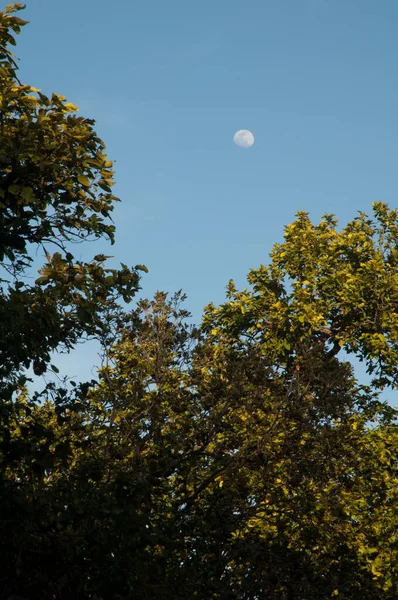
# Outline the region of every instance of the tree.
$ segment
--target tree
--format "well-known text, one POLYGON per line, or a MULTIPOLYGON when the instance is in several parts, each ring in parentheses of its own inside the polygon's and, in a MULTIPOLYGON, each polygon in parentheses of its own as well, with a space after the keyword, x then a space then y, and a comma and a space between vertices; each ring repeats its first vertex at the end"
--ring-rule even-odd
MULTIPOLYGON (((36 511, 38 505, 51 514, 51 507, 45 501, 44 481, 49 481, 49 474, 66 465, 70 456, 74 428, 82 426, 72 400, 65 391, 51 384, 46 391, 54 396, 51 403, 37 406, 36 401, 43 401, 39 394, 31 399, 25 389, 29 367, 38 377, 50 368, 57 373, 57 368, 51 365, 51 353, 55 350, 71 350, 77 342, 94 336, 103 340, 109 336, 121 300, 128 302, 138 290, 140 265, 130 270, 125 264, 120 270, 107 268, 106 256, 96 255, 91 262, 78 261, 72 256, 73 243, 106 237, 113 243, 114 233, 111 215, 116 198, 112 193, 112 163, 107 158, 104 145, 95 132, 93 120, 77 116, 77 108, 62 96, 54 93, 49 98, 37 88, 20 82, 15 58, 9 49, 26 23, 16 15, 24 6, 15 2, 0 12, 0 362, 0 497, 1 517, 0 546, 3 574, 0 578, 0 597, 7 597, 10 580, 12 589, 22 579, 20 558, 24 551, 24 543, 33 527, 31 520, 37 516, 45 531, 44 514, 36 511), (45 260, 38 277, 33 283, 31 278, 33 257, 41 254, 45 260), (66 417, 66 404, 71 406, 71 415, 66 417)), ((27 574, 28 581, 35 577, 32 572, 27 574)))
MULTIPOLYGON (((396 412, 378 397, 381 388, 395 385, 395 309, 397 294, 395 267, 397 214, 381 204, 375 204, 373 220, 362 214, 338 233, 336 220, 328 215, 315 227, 303 212, 286 229, 284 243, 274 247, 269 266, 250 271, 250 288, 239 292, 230 281, 225 304, 206 307, 201 330, 190 330, 184 321, 187 315, 179 306, 180 297, 169 300, 161 293, 126 317, 99 382, 86 397, 86 421, 90 423, 91 456, 81 454, 75 466, 83 488, 91 481, 92 490, 86 497, 89 510, 78 526, 78 536, 87 541, 86 527, 95 532, 95 560, 81 572, 84 590, 104 597, 147 598, 299 598, 308 599, 345 598, 394 599, 397 593, 396 498, 397 480, 397 439, 396 412), (373 379, 368 386, 359 383, 344 351, 357 353, 373 379)), ((86 559, 94 550, 81 543, 86 559)), ((71 555, 71 565, 77 562, 76 554, 71 555)))
POLYGON ((203 319, 207 340, 200 352, 208 383, 208 397, 222 398, 222 410, 213 421, 223 422, 220 446, 225 452, 226 439, 233 439, 227 464, 238 463, 230 476, 227 468, 223 477, 223 488, 232 489, 246 465, 253 472, 245 478, 251 488, 241 508, 234 507, 234 513, 245 515, 235 534, 237 540, 226 552, 224 568, 236 597, 281 597, 326 598, 337 594, 341 597, 393 598, 397 595, 396 538, 381 533, 396 529, 397 440, 396 413, 378 399, 378 391, 388 386, 396 387, 397 362, 396 357, 397 330, 396 326, 397 278, 396 269, 397 213, 381 203, 375 203, 373 220, 362 214, 338 233, 336 220, 328 215, 315 227, 305 213, 299 213, 296 221, 285 229, 285 243, 274 246, 270 266, 252 270, 248 278, 251 289, 238 292, 230 281, 227 302, 220 307, 208 306, 203 319), (359 385, 345 356, 339 358, 342 349, 365 362, 372 380, 370 386, 359 385), (373 431, 368 424, 375 418, 378 425, 373 431))
POLYGON ((82 335, 101 335, 103 331, 102 306, 122 296, 127 301, 138 288, 138 272, 125 267, 120 271, 106 269, 106 257, 98 254, 91 263, 76 261, 71 252, 72 242, 107 237, 114 242, 114 227, 109 221, 116 198, 112 193, 113 177, 112 164, 107 158, 104 145, 93 129, 94 121, 76 115, 77 108, 62 96, 54 94, 49 98, 36 88, 18 82, 16 62, 7 45, 16 43, 14 37, 26 22, 14 15, 23 7, 16 3, 7 7, 0 15, 1 32, 0 39, 0 144, 0 258, 3 272, 1 301, 0 369, 4 383, 2 393, 10 395, 20 372, 32 365, 36 374, 44 373, 48 365, 50 352, 61 346, 71 348, 82 335), (24 278, 36 251, 41 249, 47 259, 34 286, 24 278), (57 251, 49 254, 55 246, 57 251))

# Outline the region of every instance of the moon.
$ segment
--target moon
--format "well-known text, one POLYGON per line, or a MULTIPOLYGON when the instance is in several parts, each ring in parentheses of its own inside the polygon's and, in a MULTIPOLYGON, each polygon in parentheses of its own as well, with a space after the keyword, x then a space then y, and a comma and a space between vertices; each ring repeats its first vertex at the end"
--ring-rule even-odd
POLYGON ((240 130, 235 133, 233 140, 234 139, 235 144, 241 147, 246 148, 251 147, 254 143, 254 137, 252 133, 248 130, 240 130))

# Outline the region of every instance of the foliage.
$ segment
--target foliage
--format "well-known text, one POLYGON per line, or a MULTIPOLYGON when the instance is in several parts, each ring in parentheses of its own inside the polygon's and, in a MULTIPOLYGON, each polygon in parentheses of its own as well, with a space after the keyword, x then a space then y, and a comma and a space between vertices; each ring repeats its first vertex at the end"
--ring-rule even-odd
MULTIPOLYGON (((396 594, 396 538, 397 434, 394 411, 378 398, 379 387, 395 383, 394 361, 396 338, 394 311, 397 287, 392 258, 395 249, 397 213, 377 203, 373 220, 362 214, 339 233, 334 218, 326 216, 317 227, 302 213, 285 231, 285 242, 274 247, 269 266, 250 271, 250 288, 239 293, 231 281, 224 305, 206 307, 201 330, 189 333, 173 300, 170 304, 161 294, 132 314, 110 354, 110 362, 99 385, 90 394, 89 421, 102 431, 104 415, 112 440, 115 477, 128 472, 123 484, 131 503, 142 500, 136 511, 145 521, 140 525, 128 518, 134 529, 134 564, 141 565, 136 570, 126 565, 120 593, 123 597, 226 598, 394 598, 396 594), (353 351, 366 365, 373 380, 370 386, 360 385, 346 356, 353 351), (370 342, 382 334, 387 344, 376 355, 370 342)), ((118 560, 107 565, 106 573, 121 569, 126 552, 125 547, 118 560)))
POLYGON ((21 5, 12 5, 0 13, 1 152, 0 157, 0 237, 4 276, 0 300, 1 403, 0 408, 0 598, 121 600, 126 598, 318 600, 329 599, 393 600, 398 596, 397 435, 396 411, 380 398, 380 391, 397 389, 398 213, 376 202, 373 217, 361 214, 340 231, 330 214, 314 226, 305 212, 286 228, 284 242, 274 246, 269 264, 250 271, 247 290, 238 291, 231 280, 225 303, 206 307, 200 328, 190 326, 182 292, 171 298, 159 291, 152 301, 141 300, 131 312, 123 312, 118 299, 129 300, 138 288, 138 269, 109 270, 102 254, 87 263, 73 259, 72 241, 115 235, 109 219, 114 202, 111 165, 90 121, 76 116, 76 109, 59 96, 48 97, 18 81, 15 62, 7 47, 24 22, 15 16, 21 5), (51 350, 68 348, 91 335, 102 341, 104 358, 98 381, 73 384, 73 390, 50 384, 41 394, 28 395, 25 370, 31 365, 38 375, 50 367, 51 350), (34 284, 27 279, 35 250, 42 249, 46 260, 34 284), (348 357, 355 356, 366 368, 371 382, 362 385, 348 357))
MULTIPOLYGON (((49 389, 53 402, 36 406, 41 397, 29 398, 25 390, 28 368, 39 376, 49 369, 57 373, 57 367, 50 365, 53 350, 71 350, 76 343, 89 337, 108 338, 117 315, 120 300, 129 301, 138 289, 140 265, 131 270, 124 264, 120 270, 108 268, 105 255, 97 255, 89 262, 76 260, 72 254, 73 243, 106 237, 113 243, 114 229, 110 216, 117 198, 112 194, 112 163, 107 158, 104 145, 94 130, 94 121, 77 116, 77 108, 58 93, 48 97, 37 88, 19 82, 16 59, 9 49, 26 23, 16 15, 24 7, 15 2, 0 12, 0 319, 0 453, 1 555, 6 557, 0 578, 0 597, 7 597, 8 579, 14 574, 13 587, 25 578, 21 574, 25 544, 35 523, 36 510, 41 506, 44 512, 37 522, 43 524, 40 536, 45 535, 52 512, 46 501, 43 480, 51 487, 49 471, 63 468, 68 462, 71 451, 76 411, 71 418, 62 417, 62 403, 74 404, 64 390, 49 389), (38 278, 32 282, 35 258, 42 255, 44 259, 38 278), (7 572, 9 561, 14 566, 7 572)), ((26 574, 27 582, 36 576, 33 571, 26 574)), ((39 533, 35 543, 40 544, 39 533)))
MULTIPOLYGON (((351 230, 366 223, 369 243, 379 250, 380 209, 394 223, 395 213, 377 204, 373 222, 361 215, 338 234, 333 219, 315 228, 303 214, 287 229, 285 243, 274 248, 270 265, 250 272, 250 289, 239 292, 230 281, 225 304, 207 307, 200 330, 188 326, 181 293, 170 299, 159 292, 152 302, 142 301, 134 311, 120 319, 117 340, 107 351, 99 383, 76 393, 75 412, 65 411, 56 427, 69 427, 67 465, 54 465, 40 479, 40 500, 52 510, 52 528, 43 535, 43 506, 38 506, 39 524, 31 527, 23 560, 30 574, 41 564, 52 565, 21 591, 35 597, 46 583, 62 598, 74 593, 84 597, 119 598, 299 598, 308 599, 345 598, 394 599, 397 592, 397 441, 396 412, 377 397, 382 375, 394 382, 386 351, 371 386, 360 385, 344 354, 354 342, 353 315, 338 331, 342 344, 333 339, 334 321, 351 305, 341 300, 338 317, 333 308, 346 292, 345 281, 355 273, 355 255, 349 242, 351 230), (324 244, 324 272, 316 271, 313 245, 319 249, 324 244), (302 294, 310 285, 314 266, 311 302, 302 294), (329 295, 322 296, 323 289, 335 289, 335 299, 329 303, 329 295), (334 279, 344 263, 347 275, 339 275, 340 290, 334 279), (300 271, 292 272, 299 256, 300 271), (293 241, 303 252, 292 251, 293 241)), ((394 322, 387 323, 382 331, 394 350, 394 322)), ((391 277, 388 249, 378 272, 391 277)), ((373 375, 373 357, 365 346, 361 356, 373 375)), ((365 279, 356 274, 364 295, 372 296, 365 279)), ((371 317, 372 303, 365 303, 362 322, 371 317)), ((384 310, 391 310, 395 299, 392 295, 384 310)))
POLYGON ((104 264, 107 257, 98 254, 90 263, 75 260, 71 250, 72 242, 107 236, 113 243, 114 227, 109 220, 116 198, 112 193, 112 163, 107 158, 104 145, 93 129, 94 121, 76 115, 77 108, 62 96, 54 94, 49 98, 38 89, 18 82, 16 62, 7 45, 16 43, 13 34, 18 34, 26 22, 15 15, 23 6, 16 4, 7 7, 0 15, 0 256, 3 275, 0 302, 0 372, 3 379, 2 394, 10 398, 21 370, 33 365, 34 372, 39 375, 46 371, 51 351, 62 346, 69 350, 82 335, 103 335, 104 322, 100 315, 103 305, 115 303, 119 296, 128 301, 138 288, 138 274, 124 266, 121 271, 109 269, 104 264), (42 249, 46 261, 33 286, 26 277, 37 249, 42 249), (57 250, 52 256, 50 251, 55 245, 57 250))

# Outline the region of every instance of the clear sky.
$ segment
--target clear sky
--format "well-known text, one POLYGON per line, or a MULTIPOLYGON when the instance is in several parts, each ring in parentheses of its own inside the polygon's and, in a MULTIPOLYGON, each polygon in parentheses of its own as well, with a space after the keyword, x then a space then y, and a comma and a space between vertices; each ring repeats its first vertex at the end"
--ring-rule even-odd
POLYGON ((223 301, 226 282, 232 277, 243 288, 248 269, 267 262, 271 245, 282 238, 283 226, 292 221, 297 210, 308 210, 315 221, 325 212, 334 212, 343 224, 360 210, 371 211, 371 202, 380 199, 396 206, 398 177, 398 75, 398 0, 171 0, 67 0, 30 0, 23 16, 32 22, 21 34, 16 52, 21 58, 21 79, 48 92, 57 91, 79 106, 81 114, 97 119, 97 130, 107 145, 110 158, 116 159, 116 192, 122 200, 114 212, 118 240, 111 253, 127 264, 145 263, 150 271, 142 280, 143 296, 151 296, 157 288, 173 292, 181 287, 189 296, 187 305, 198 322, 205 303, 223 301), (245 150, 232 143, 237 129, 250 129, 256 138, 254 146, 245 150))

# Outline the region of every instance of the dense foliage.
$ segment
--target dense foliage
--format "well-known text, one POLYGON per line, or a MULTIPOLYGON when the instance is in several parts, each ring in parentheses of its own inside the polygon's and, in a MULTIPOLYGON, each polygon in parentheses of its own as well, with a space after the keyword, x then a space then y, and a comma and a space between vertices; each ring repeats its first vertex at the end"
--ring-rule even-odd
POLYGON ((53 599, 227 599, 316 600, 329 599, 393 600, 398 597, 398 437, 395 411, 380 399, 380 391, 396 390, 398 371, 398 213, 381 203, 374 204, 372 217, 361 214, 341 230, 329 214, 315 226, 304 212, 285 228, 284 242, 274 246, 269 264, 250 271, 247 290, 238 291, 231 280, 223 305, 206 307, 200 327, 191 327, 182 292, 171 298, 159 291, 152 301, 141 300, 131 312, 123 309, 120 300, 130 301, 138 289, 140 265, 112 270, 101 255, 88 262, 76 261, 72 242, 115 235, 110 216, 116 198, 112 194, 112 166, 90 120, 77 116, 76 108, 56 93, 50 98, 18 80, 15 60, 8 48, 25 22, 15 16, 22 7, 14 3, 0 13, 0 254, 1 265, 0 318, 0 598, 53 599), (57 368, 50 363, 53 350, 70 349, 91 336, 101 341, 104 359, 97 381, 48 384, 41 393, 28 393, 28 368, 38 375, 57 368), (359 359, 366 367, 370 383, 363 385, 352 367, 359 359), (38 279, 31 283, 32 259, 38 253, 44 256, 38 279))

